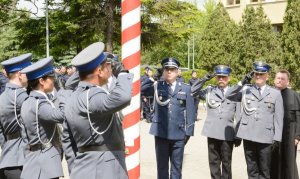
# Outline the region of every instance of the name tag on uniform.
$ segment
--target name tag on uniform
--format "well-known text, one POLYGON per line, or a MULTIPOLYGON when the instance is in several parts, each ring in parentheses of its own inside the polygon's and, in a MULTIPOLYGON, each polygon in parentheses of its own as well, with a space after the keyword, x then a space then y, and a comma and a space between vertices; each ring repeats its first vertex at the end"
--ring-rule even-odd
POLYGON ((177 93, 177 99, 178 99, 180 104, 183 104, 186 99, 186 92, 181 91, 177 93))
POLYGON ((265 100, 265 104, 266 102, 268 104, 268 108, 271 108, 272 107, 273 99, 271 96, 267 96, 265 100))
POLYGON ((181 92, 181 91, 177 93, 177 99, 186 100, 186 92, 181 92))

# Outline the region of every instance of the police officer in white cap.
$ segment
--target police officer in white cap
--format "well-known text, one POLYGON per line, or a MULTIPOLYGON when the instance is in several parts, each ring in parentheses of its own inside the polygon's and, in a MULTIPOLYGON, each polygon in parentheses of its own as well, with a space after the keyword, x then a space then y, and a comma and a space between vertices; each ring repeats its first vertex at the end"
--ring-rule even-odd
POLYGON ((230 100, 225 98, 225 95, 230 87, 228 86, 230 79, 231 68, 225 65, 219 65, 215 67, 215 74, 207 75, 203 78, 197 80, 194 84, 191 89, 193 96, 198 97, 201 99, 206 100, 207 108, 207 117, 203 126, 202 135, 207 136, 208 147, 209 163, 211 175, 211 178, 216 179, 232 179, 231 165, 232 157, 233 145, 238 146, 240 145, 241 141, 235 139, 235 129, 234 120, 236 115, 236 111, 240 112, 239 111, 239 103, 230 100), (209 86, 205 89, 201 89, 206 81, 210 80, 215 75, 218 85, 216 86, 209 86))
POLYGON ((32 54, 28 53, 17 57, 12 58, 1 63, 5 70, 10 81, 6 84, 6 88, 4 92, 0 97, 0 130, 3 134, 5 138, 5 142, 2 146, 2 151, 0 159, 0 168, 4 173, 5 176, 2 176, 2 178, 15 179, 19 179, 24 161, 26 150, 27 143, 24 133, 24 127, 20 118, 20 113, 22 104, 24 100, 28 98, 25 87, 27 86, 27 79, 25 74, 19 73, 22 69, 32 64, 31 63, 32 54))
POLYGON ((247 165, 248 177, 250 179, 270 179, 271 157, 272 143, 276 144, 276 143, 281 141, 282 137, 283 121, 283 116, 284 114, 282 97, 280 91, 271 87, 266 84, 269 77, 269 73, 271 66, 266 63, 260 61, 253 63, 254 71, 246 75, 244 79, 235 86, 228 90, 227 94, 227 98, 236 101, 241 101, 241 118, 236 136, 243 139, 244 151, 247 165), (255 84, 249 84, 254 74, 255 84))
POLYGON ((62 123, 64 119, 64 100, 61 100, 59 108, 55 108, 54 104, 48 99, 47 93, 53 91, 54 85, 54 79, 53 60, 51 56, 47 58, 43 59, 24 69, 21 72, 26 74, 28 81, 27 91, 29 92, 29 97, 23 104, 21 110, 21 116, 24 122, 30 152, 26 156, 26 157, 21 176, 22 179, 45 179, 54 178, 58 179, 59 177, 63 176, 63 172, 61 162, 61 155, 60 151, 61 145, 59 142, 57 132, 58 132, 57 123, 62 123))
POLYGON ((89 46, 79 53, 72 61, 72 65, 76 67, 79 73, 80 81, 77 88, 72 94, 67 102, 65 113, 66 113, 66 120, 64 124, 64 128, 68 127, 71 135, 72 134, 78 150, 71 171, 70 178, 75 179, 82 179, 87 177, 92 178, 114 178, 127 179, 128 177, 125 161, 125 145, 122 124, 119 116, 117 112, 129 105, 131 99, 131 95, 133 75, 129 73, 124 68, 121 62, 114 63, 111 67, 111 63, 103 52, 105 45, 101 42, 97 42, 89 46), (101 86, 107 83, 112 74, 117 77, 117 81, 115 87, 109 92, 101 86))

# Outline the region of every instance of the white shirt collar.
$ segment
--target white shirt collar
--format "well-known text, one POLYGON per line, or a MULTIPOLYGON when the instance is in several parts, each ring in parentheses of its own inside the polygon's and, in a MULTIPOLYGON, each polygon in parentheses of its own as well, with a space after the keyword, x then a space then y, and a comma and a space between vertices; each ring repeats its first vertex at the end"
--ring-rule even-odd
POLYGON ((170 83, 166 81, 166 83, 171 85, 172 91, 174 92, 177 82, 177 80, 176 80, 172 83, 170 83))
POLYGON ((177 83, 176 79, 173 83, 171 83, 172 86, 171 87, 174 93, 174 91, 177 83))
MULTIPOLYGON (((260 87, 261 91, 260 89, 262 95, 266 87, 266 84, 262 86, 260 87)), ((258 89, 259 88, 256 84, 256 88, 258 89)))
POLYGON ((224 89, 223 87, 224 93, 225 95, 228 89, 228 86, 227 85, 224 89))

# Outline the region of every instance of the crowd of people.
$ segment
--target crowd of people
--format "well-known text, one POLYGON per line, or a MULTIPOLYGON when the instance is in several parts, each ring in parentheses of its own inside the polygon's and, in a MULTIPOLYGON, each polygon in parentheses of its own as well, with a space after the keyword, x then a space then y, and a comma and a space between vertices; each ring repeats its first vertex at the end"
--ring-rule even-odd
POLYGON ((62 161, 63 154, 67 161, 70 178, 74 179, 78 178, 128 178, 125 162, 125 145, 122 126, 122 115, 120 111, 130 103, 131 97, 133 74, 130 74, 118 60, 115 55, 104 51, 104 45, 101 41, 89 46, 76 55, 72 61, 72 67, 53 67, 53 57, 43 58, 32 64, 32 54, 30 53, 15 57, 2 62, 8 81, 5 86, 5 90, 0 96, 0 142, 2 151, 0 158, 0 179, 55 179, 63 176, 62 161))
MULTIPOLYGON (((88 46, 73 58, 70 67, 53 67, 53 57, 41 59, 32 64, 32 53, 20 55, 2 62, 4 70, 0 75, 1 88, 0 103, 0 143, 2 151, 0 158, 0 179, 55 179, 63 176, 61 161, 64 155, 66 159, 71 179, 94 178, 113 179, 117 178, 124 179, 128 178, 125 159, 125 145, 122 124, 123 117, 121 110, 130 104, 131 98, 133 74, 129 73, 115 55, 104 51, 105 46, 101 41, 88 46)), ((233 69, 225 65, 217 65, 212 72, 198 79, 196 71, 192 71, 189 85, 185 83, 181 74, 179 61, 174 58, 164 58, 161 62, 162 68, 156 69, 156 74, 151 67, 145 67, 145 74, 141 79, 141 100, 143 111, 143 119, 152 124, 149 133, 154 136, 158 179, 182 179, 182 166, 185 146, 194 134, 194 128, 200 99, 205 100, 207 107, 207 114, 202 131, 202 135, 207 137, 207 142, 210 173, 212 179, 232 179, 231 165, 233 148, 243 144, 249 179, 299 179, 296 163, 297 146, 300 139, 300 97, 296 92, 289 88, 290 73, 285 70, 277 70, 273 87, 267 84, 272 67, 265 62, 259 61, 253 63, 253 69, 237 84, 229 87, 230 75, 233 69), (213 77, 217 80, 217 85, 204 87, 213 77)))

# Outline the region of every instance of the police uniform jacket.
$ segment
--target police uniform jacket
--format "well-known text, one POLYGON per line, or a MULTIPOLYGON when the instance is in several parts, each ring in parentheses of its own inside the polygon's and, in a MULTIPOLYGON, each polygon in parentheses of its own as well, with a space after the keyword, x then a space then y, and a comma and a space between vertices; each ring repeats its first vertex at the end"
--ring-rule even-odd
POLYGON ((235 137, 235 128, 234 121, 236 113, 239 103, 230 100, 224 97, 224 95, 219 87, 215 86, 209 86, 205 89, 200 91, 200 99, 206 100, 207 108, 207 116, 202 131, 202 135, 212 138, 216 139, 221 140, 233 141, 235 137))
POLYGON ((271 144, 274 141, 281 141, 282 137, 283 121, 284 112, 283 107, 283 102, 282 97, 280 91, 271 87, 267 85, 261 95, 255 85, 247 85, 243 87, 238 84, 227 91, 227 95, 228 99, 241 101, 242 105, 241 114, 241 118, 239 126, 237 133, 237 137, 251 141, 261 143, 271 144))
POLYGON ((24 101, 28 96, 25 89, 17 85, 10 83, 6 83, 6 89, 0 97, 0 129, 4 136, 5 141, 2 147, 2 151, 0 159, 0 168, 23 166, 26 150, 26 140, 24 132, 22 136, 22 130, 23 126, 22 122, 20 118, 20 112, 21 106, 24 101), (10 139, 10 137, 15 135, 20 137, 12 137, 15 139, 10 139))
POLYGON ((108 94, 105 89, 84 81, 80 82, 77 89, 72 94, 67 103, 65 113, 66 111, 66 120, 64 126, 68 126, 70 130, 78 149, 85 148, 92 146, 100 146, 110 148, 114 151, 119 151, 117 156, 109 155, 111 150, 103 151, 88 151, 78 152, 73 164, 71 175, 71 179, 81 179, 87 176, 91 179, 103 178, 101 172, 107 165, 106 170, 112 170, 110 178, 127 178, 127 173, 117 173, 114 166, 110 166, 110 162, 115 161, 115 157, 120 159, 120 163, 126 172, 124 151, 125 149, 125 145, 122 125, 117 112, 129 105, 131 99, 131 95, 133 75, 131 74, 119 74, 114 89, 108 94), (107 160, 108 164, 104 164, 107 160))
POLYGON ((54 142, 59 140, 53 138, 53 136, 59 136, 54 133, 57 132, 57 123, 62 123, 64 119, 64 115, 63 111, 64 107, 64 101, 61 101, 59 109, 56 109, 49 99, 47 98, 46 94, 36 91, 31 91, 29 97, 23 104, 21 110, 21 116, 24 122, 26 129, 27 136, 29 141, 28 144, 32 146, 40 144, 47 144, 45 148, 40 150, 30 151, 26 158, 21 176, 22 179, 45 179, 54 178, 58 177, 63 176, 63 172, 61 162, 61 156, 59 151, 56 146, 60 146, 54 142))
POLYGON ((171 95, 168 89, 169 87, 166 81, 158 81, 154 88, 155 90, 154 115, 152 120, 152 124, 150 130, 150 134, 159 137, 172 140, 183 140, 187 136, 193 136, 194 131, 195 111, 194 101, 191 95, 190 86, 183 83, 177 81, 175 89, 171 95), (162 103, 167 103, 163 106, 162 103))

